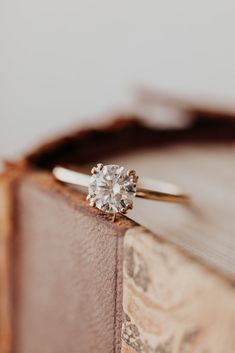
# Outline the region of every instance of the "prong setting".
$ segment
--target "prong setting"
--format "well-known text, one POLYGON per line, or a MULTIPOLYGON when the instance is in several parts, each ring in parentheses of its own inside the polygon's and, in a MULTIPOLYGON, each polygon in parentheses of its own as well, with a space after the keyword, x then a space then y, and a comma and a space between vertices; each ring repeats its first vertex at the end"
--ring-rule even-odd
POLYGON ((127 170, 127 176, 131 176, 136 174, 136 171, 134 170, 127 170))
POLYGON ((91 200, 89 204, 91 207, 95 207, 96 205, 95 201, 93 200, 91 200))
POLYGON ((127 204, 127 208, 128 210, 131 209, 129 210, 133 209, 133 204, 127 204))
POLYGON ((117 165, 104 165, 99 163, 92 169, 92 173, 91 180, 89 186, 89 197, 90 205, 99 209, 107 213, 118 213, 125 214, 128 210, 133 208, 133 199, 136 193, 136 184, 138 177, 134 170, 126 170, 123 166, 117 165))
POLYGON ((127 170, 127 176, 131 178, 129 179, 134 183, 135 183, 134 187, 135 186, 136 188, 136 182, 137 184, 138 178, 138 177, 135 170, 127 170))
POLYGON ((91 170, 91 173, 92 175, 96 173, 97 172, 97 168, 95 167, 94 166, 91 170))
POLYGON ((91 170, 91 174, 93 175, 98 173, 102 170, 103 166, 103 164, 102 163, 98 163, 97 166, 92 168, 91 170))

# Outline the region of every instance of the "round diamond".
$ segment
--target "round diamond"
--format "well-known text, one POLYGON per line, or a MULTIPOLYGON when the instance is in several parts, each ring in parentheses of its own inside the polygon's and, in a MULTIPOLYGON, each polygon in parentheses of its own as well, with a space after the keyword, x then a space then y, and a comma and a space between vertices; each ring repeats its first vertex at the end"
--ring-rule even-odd
POLYGON ((133 197, 136 191, 136 176, 132 174, 127 173, 127 170, 123 166, 115 165, 106 165, 99 167, 95 168, 94 172, 91 178, 89 186, 89 198, 91 203, 101 210, 109 213, 126 212, 130 208, 132 208, 133 202, 133 197))

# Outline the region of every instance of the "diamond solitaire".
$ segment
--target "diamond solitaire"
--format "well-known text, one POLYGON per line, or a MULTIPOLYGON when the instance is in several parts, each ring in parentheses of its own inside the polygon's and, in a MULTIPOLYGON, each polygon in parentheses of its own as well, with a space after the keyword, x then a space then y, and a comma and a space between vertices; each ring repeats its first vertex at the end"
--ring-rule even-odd
POLYGON ((100 163, 91 170, 92 176, 70 169, 60 166, 55 166, 52 171, 53 175, 58 181, 73 185, 82 190, 83 192, 88 190, 88 194, 87 198, 90 202, 90 206, 95 207, 107 213, 113 214, 113 221, 117 212, 124 214, 133 207, 133 196, 156 201, 162 201, 186 203, 190 203, 190 197, 182 192, 182 190, 176 185, 156 180, 142 178, 139 182, 135 170, 126 170, 123 166, 115 165, 104 165, 100 163))
POLYGON ((96 207, 101 210, 108 213, 126 213, 128 209, 132 209, 133 205, 133 198, 136 192, 136 185, 138 178, 136 175, 135 171, 126 169, 122 166, 116 165, 105 165, 99 164, 91 170, 92 174, 88 188, 89 192, 87 198, 90 202, 90 205, 96 207))

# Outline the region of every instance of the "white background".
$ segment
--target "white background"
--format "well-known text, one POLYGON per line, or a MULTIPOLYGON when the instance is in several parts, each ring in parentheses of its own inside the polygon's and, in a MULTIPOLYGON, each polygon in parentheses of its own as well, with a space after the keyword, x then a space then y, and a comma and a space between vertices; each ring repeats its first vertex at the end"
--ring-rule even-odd
POLYGON ((113 109, 127 105, 132 87, 140 83, 181 94, 230 102, 235 101, 235 1, 199 0, 195 1, 185 0, 172 1, 104 0, 0 0, 0 94, 1 98, 0 111, 0 157, 18 154, 42 139, 71 126, 100 118, 113 109))

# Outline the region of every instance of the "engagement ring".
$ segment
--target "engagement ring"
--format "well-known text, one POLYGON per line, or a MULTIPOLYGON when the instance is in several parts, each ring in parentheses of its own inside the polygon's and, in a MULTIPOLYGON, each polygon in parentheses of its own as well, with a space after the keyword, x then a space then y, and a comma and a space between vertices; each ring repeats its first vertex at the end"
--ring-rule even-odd
POLYGON ((53 174, 57 180, 77 186, 84 187, 88 190, 87 200, 89 201, 90 206, 95 207, 105 212, 114 214, 119 213, 126 214, 128 210, 133 208, 133 203, 134 197, 142 198, 159 201, 178 202, 189 202, 189 196, 185 195, 178 186, 161 181, 138 177, 135 170, 131 170, 119 165, 104 165, 100 163, 91 170, 91 176, 73 170, 58 166, 53 169, 53 174))

